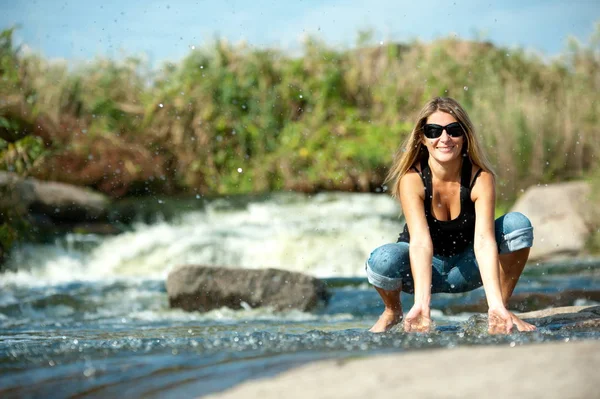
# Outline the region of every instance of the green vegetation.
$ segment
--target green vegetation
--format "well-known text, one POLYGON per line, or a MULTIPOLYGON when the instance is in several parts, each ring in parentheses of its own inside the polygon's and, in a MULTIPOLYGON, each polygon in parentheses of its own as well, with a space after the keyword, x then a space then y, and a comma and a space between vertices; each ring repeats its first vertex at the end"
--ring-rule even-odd
POLYGON ((488 43, 446 39, 430 43, 369 45, 369 35, 361 35, 357 49, 339 51, 313 39, 306 41, 302 57, 294 58, 280 51, 257 49, 219 41, 206 48, 192 50, 181 63, 153 71, 140 59, 130 58, 120 61, 101 59, 76 67, 50 62, 33 55, 22 55, 12 44, 12 30, 3 31, 0 40, 0 167, 20 174, 89 186, 114 196, 188 191, 203 194, 225 194, 290 190, 332 190, 379 191, 395 150, 410 131, 417 112, 431 96, 451 95, 467 107, 499 175, 499 203, 510 203, 527 186, 586 177, 600 167, 600 143, 598 131, 600 112, 600 23, 586 45, 572 41, 562 56, 549 61, 519 49, 498 48, 488 43))
POLYGON ((591 188, 591 192, 589 200, 590 206, 585 208, 588 213, 588 221, 591 233, 586 242, 586 249, 588 253, 596 254, 600 254, 600 207, 597 206, 600 204, 600 170, 597 170, 591 173, 588 178, 591 188))

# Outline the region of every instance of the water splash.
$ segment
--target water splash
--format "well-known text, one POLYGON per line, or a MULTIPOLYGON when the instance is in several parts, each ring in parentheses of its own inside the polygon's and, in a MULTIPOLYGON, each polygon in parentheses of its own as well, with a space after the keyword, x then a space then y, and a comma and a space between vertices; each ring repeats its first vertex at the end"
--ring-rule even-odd
POLYGON ((7 284, 28 285, 34 286, 80 280, 94 281, 121 278, 163 279, 173 267, 184 264, 195 264, 230 267, 256 268, 272 267, 307 273, 320 277, 337 276, 363 276, 364 260, 373 248, 394 240, 401 227, 398 205, 387 195, 328 193, 310 197, 302 195, 274 195, 270 200, 245 203, 241 206, 222 199, 210 202, 201 210, 187 212, 169 221, 159 221, 153 224, 139 223, 133 226, 133 230, 110 238, 93 237, 82 235, 69 235, 66 240, 49 245, 26 245, 15 250, 8 268, 13 271, 0 275, 0 287, 7 284))

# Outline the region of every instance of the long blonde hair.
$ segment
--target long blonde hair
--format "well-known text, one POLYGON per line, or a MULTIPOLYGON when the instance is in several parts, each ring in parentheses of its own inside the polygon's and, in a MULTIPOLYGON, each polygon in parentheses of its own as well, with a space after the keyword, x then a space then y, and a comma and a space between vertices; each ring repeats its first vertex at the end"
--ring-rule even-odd
POLYGON ((385 182, 393 182, 391 189, 392 197, 399 198, 399 192, 400 180, 409 170, 414 165, 423 158, 429 157, 427 149, 423 144, 423 129, 428 117, 437 111, 441 111, 454 116, 456 120, 460 123, 465 131, 465 146, 463 146, 463 150, 470 159, 471 163, 490 173, 495 176, 493 169, 475 134, 474 127, 467 113, 457 101, 449 97, 435 97, 425 104, 420 112, 416 123, 411 133, 405 141, 396 152, 392 166, 389 171, 387 176, 385 182))

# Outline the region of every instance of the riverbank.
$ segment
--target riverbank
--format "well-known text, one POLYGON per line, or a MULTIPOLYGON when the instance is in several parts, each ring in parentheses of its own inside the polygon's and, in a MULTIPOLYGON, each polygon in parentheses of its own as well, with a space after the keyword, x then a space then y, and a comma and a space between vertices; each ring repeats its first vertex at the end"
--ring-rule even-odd
POLYGON ((513 344, 497 347, 463 347, 455 349, 438 349, 390 355, 375 356, 363 359, 330 360, 307 365, 269 379, 247 382, 221 394, 208 396, 215 399, 254 398, 266 399, 285 397, 290 399, 321 398, 383 398, 396 397, 419 398, 541 398, 546 399, 561 398, 591 398, 597 395, 597 371, 600 366, 600 340, 577 342, 561 342, 527 345, 518 347, 513 344))
MULTIPOLYGON (((361 398, 367 396, 372 398, 401 396, 412 398, 498 398, 521 397, 550 399, 555 398, 589 398, 597 395, 596 371, 600 364, 600 340, 579 341, 566 337, 562 342, 522 344, 514 341, 496 346, 467 346, 415 351, 407 353, 322 361, 303 366, 268 379, 247 382, 222 393, 208 396, 215 399, 244 398, 278 398, 284 396, 288 398, 361 398)), ((520 316, 542 328, 563 323, 562 329, 571 330, 581 328, 597 332, 600 328, 600 306, 572 306, 525 313, 520 316)))

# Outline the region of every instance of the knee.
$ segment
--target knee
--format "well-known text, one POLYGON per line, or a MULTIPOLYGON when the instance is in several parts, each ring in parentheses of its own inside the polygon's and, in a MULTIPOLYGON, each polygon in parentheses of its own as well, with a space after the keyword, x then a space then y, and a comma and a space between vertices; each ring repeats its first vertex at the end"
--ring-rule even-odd
POLYGON ((524 229, 531 229, 532 227, 531 221, 526 216, 519 212, 509 212, 503 216, 499 219, 501 226, 501 230, 503 234, 508 234, 512 232, 524 229))
POLYGON ((400 278, 403 270, 411 268, 410 267, 408 245, 407 243, 397 243, 393 244, 386 244, 375 249, 371 254, 367 262, 367 266, 373 273, 390 278, 400 278))
POLYGON ((529 219, 521 213, 517 212, 511 212, 498 219, 496 227, 496 238, 500 254, 504 254, 516 251, 525 248, 531 247, 533 244, 533 228, 529 219))

